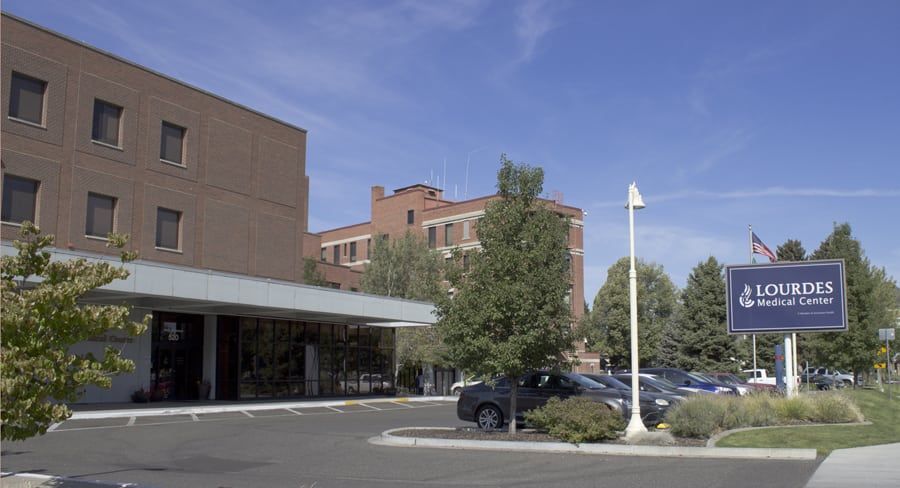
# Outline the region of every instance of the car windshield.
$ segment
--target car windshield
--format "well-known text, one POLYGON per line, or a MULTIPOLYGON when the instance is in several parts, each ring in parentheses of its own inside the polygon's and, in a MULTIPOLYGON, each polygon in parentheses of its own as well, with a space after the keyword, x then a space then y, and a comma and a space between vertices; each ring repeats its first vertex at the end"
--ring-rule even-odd
POLYGON ((602 389, 606 388, 606 386, 593 380, 579 374, 573 373, 570 373, 563 375, 567 378, 575 382, 579 385, 585 388, 592 389, 602 389))
POLYGON ((697 377, 706 382, 709 382, 713 383, 722 382, 723 380, 713 376, 702 373, 691 373, 692 375, 697 377))
POLYGON ((610 387, 617 389, 630 389, 630 386, 622 381, 614 377, 606 375, 607 376, 600 376, 602 380, 596 380, 597 382, 601 382, 605 384, 610 387))
POLYGON ((702 375, 693 373, 685 373, 686 376, 691 379, 692 382, 708 383, 709 382, 714 380, 712 380, 703 378, 702 375))
POLYGON ((677 386, 666 379, 662 377, 658 376, 648 377, 650 376, 642 378, 650 384, 659 387, 669 389, 677 389, 677 386))

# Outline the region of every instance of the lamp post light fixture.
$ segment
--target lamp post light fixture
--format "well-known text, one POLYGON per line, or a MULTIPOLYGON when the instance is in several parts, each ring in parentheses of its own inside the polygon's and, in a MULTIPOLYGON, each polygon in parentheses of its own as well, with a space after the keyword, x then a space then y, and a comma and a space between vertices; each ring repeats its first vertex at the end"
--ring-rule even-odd
POLYGON ((630 438, 636 434, 647 431, 641 418, 639 396, 639 367, 638 344, 637 295, 637 275, 635 263, 634 238, 634 209, 644 209, 645 205, 634 181, 629 187, 628 194, 628 201, 626 205, 629 215, 630 257, 629 283, 630 287, 630 310, 631 368, 631 417, 625 432, 626 438, 630 438))

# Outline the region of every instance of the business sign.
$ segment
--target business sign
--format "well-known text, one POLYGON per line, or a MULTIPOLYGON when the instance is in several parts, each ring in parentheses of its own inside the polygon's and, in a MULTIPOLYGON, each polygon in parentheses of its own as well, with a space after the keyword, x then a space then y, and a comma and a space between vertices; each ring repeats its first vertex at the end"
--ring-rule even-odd
POLYGON ((734 334, 847 331, 846 285, 843 260, 822 260, 816 261, 747 265, 726 265, 727 316, 728 332, 734 334))

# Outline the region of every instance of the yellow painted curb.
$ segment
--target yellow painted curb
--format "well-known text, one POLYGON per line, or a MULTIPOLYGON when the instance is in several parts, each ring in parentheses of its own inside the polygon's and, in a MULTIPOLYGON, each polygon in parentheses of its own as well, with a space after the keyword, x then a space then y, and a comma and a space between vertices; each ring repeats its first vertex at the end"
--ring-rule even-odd
POLYGON ((403 398, 399 398, 392 400, 393 402, 402 403, 407 403, 409 402, 409 398, 405 398, 405 397, 403 398))
POLYGON ((350 406, 358 404, 358 401, 350 400, 344 402, 344 406, 350 406))

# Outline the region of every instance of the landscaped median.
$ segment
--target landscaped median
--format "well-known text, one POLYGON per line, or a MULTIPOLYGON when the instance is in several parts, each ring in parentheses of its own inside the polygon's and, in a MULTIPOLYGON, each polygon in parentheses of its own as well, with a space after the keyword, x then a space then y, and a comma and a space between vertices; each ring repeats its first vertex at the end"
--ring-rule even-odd
POLYGON ((671 446, 636 445, 603 443, 592 443, 574 444, 562 442, 454 439, 427 436, 417 437, 415 431, 439 431, 454 432, 456 428, 440 428, 420 427, 418 428, 402 428, 385 431, 379 436, 368 439, 371 444, 390 446, 463 449, 554 453, 575 453, 579 454, 672 457, 752 459, 795 460, 815 460, 816 453, 815 449, 746 448, 718 448, 671 446))
MULTIPOLYGON (((857 405, 868 422, 864 424, 852 425, 817 425, 799 429, 787 427, 747 430, 727 435, 715 443, 718 447, 755 447, 759 448, 779 446, 794 448, 817 448, 819 455, 826 455, 835 449, 895 443, 900 442, 900 399, 889 400, 885 394, 874 390, 856 390, 845 390, 839 394, 851 400, 857 405)), ((825 394, 836 394, 830 391, 825 394)))

